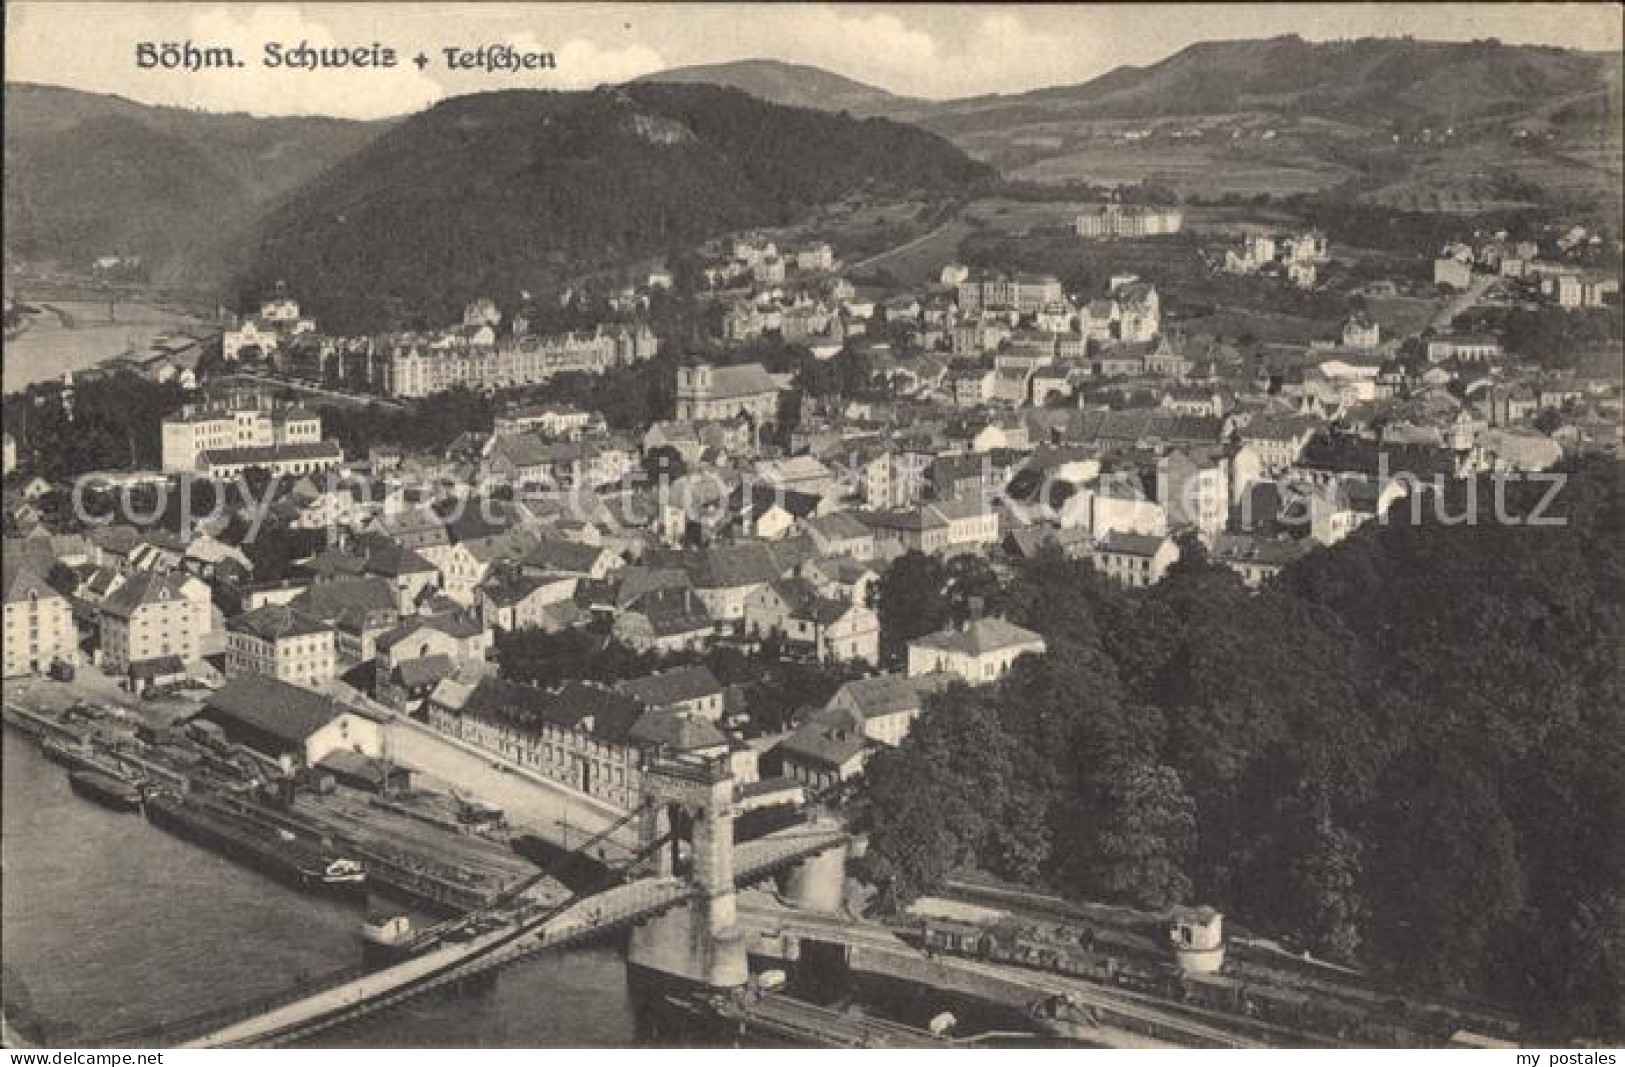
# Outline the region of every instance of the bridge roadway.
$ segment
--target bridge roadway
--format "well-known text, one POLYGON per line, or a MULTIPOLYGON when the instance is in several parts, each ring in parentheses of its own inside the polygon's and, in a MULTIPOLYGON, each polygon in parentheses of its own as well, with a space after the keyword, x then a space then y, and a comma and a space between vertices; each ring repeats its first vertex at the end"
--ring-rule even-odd
MULTIPOLYGON (((462 942, 447 943, 398 964, 357 977, 345 976, 338 984, 218 1028, 180 1046, 189 1048, 246 1047, 282 1044, 387 1008, 437 988, 463 982, 538 953, 564 946, 640 920, 686 902, 697 890, 676 878, 646 878, 613 887, 558 908, 547 908, 535 899, 518 904, 514 917, 502 926, 462 942)), ((847 834, 839 827, 810 825, 787 829, 734 847, 735 882, 748 885, 800 860, 846 842, 847 834)))

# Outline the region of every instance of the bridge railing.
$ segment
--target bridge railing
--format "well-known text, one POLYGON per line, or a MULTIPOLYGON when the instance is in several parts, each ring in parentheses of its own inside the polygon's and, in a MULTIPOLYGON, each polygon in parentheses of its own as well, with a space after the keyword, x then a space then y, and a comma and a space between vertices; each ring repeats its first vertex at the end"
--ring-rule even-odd
POLYGON ((359 964, 322 975, 302 978, 275 993, 209 1010, 185 1017, 116 1031, 85 1040, 88 1046, 118 1046, 141 1047, 178 1043, 275 1010, 309 997, 337 988, 375 972, 377 968, 367 964, 359 964))

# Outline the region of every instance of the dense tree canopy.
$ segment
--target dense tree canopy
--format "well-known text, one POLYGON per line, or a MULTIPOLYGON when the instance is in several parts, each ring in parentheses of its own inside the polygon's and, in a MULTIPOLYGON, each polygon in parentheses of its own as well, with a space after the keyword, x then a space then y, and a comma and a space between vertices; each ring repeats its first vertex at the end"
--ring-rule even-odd
MULTIPOLYGON (((1044 551, 986 597, 990 606, 1046 636, 1049 655, 1024 660, 996 687, 950 690, 934 699, 904 744, 870 762, 872 873, 897 900, 933 889, 954 868, 969 867, 1074 896, 1152 905, 1213 902, 1250 927, 1299 938, 1320 954, 1369 966, 1404 986, 1502 1000, 1574 1033, 1613 1034, 1625 1025, 1625 673, 1625 558, 1617 541, 1624 502, 1619 467, 1599 460, 1575 468, 1545 515, 1561 526, 1493 521, 1493 487, 1457 485, 1445 496, 1446 514, 1474 514, 1479 522, 1449 525, 1432 518, 1368 525, 1335 549, 1313 552, 1262 592, 1248 592, 1231 573, 1202 561, 1178 564, 1157 587, 1127 592, 1103 583, 1087 564, 1044 551)), ((887 646, 953 613, 947 567, 921 557, 903 557, 879 589, 887 646)), ((1504 487, 1506 515, 1528 519, 1548 487, 1531 482, 1504 487)))
POLYGON ((432 327, 453 321, 469 299, 489 296, 505 309, 517 306, 522 292, 550 292, 565 280, 752 227, 790 224, 813 207, 856 195, 942 199, 996 187, 997 172, 920 127, 799 108, 780 107, 739 92, 711 86, 649 83, 582 92, 507 91, 475 94, 446 101, 406 119, 289 196, 264 219, 242 290, 263 293, 279 278, 298 279, 318 320, 341 333, 432 327))
POLYGON ((1621 340, 1625 325, 1618 307, 1570 309, 1545 306, 1541 307, 1500 307, 1476 308, 1459 317, 1456 325, 1461 328, 1493 331, 1503 338, 1506 351, 1547 369, 1567 369, 1577 366, 1581 354, 1589 350, 1615 348, 1621 340))
POLYGON ((440 451, 463 432, 485 433, 490 431, 494 417, 492 401, 487 397, 461 387, 436 394, 406 407, 385 406, 323 405, 321 409, 324 434, 339 441, 347 456, 365 456, 372 445, 395 445, 410 450, 440 451))
POLYGON ((187 393, 176 384, 157 384, 129 371, 107 377, 79 376, 70 394, 65 394, 55 385, 39 386, 5 397, 4 425, 18 440, 20 457, 25 457, 28 470, 51 481, 64 481, 92 471, 136 468, 155 469, 161 465, 161 445, 158 428, 162 418, 179 410, 187 400, 187 393))

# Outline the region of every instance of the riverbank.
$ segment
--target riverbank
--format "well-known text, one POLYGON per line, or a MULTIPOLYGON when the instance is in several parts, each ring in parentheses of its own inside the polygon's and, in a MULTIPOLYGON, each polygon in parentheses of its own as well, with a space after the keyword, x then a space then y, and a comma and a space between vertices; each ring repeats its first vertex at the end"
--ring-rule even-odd
POLYGON ((0 387, 6 394, 61 377, 62 373, 83 371, 112 358, 145 355, 155 339, 177 330, 205 325, 201 320, 173 309, 143 303, 76 301, 31 304, 39 313, 26 315, 20 325, 6 331, 4 358, 0 371, 0 387))

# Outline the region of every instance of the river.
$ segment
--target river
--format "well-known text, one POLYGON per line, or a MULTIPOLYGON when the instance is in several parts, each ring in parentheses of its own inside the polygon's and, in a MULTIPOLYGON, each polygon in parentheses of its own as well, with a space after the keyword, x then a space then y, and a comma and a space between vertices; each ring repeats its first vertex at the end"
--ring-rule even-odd
MULTIPOLYGON (((7 727, 3 734, 0 821, 0 958, 5 1019, 28 1040, 50 1047, 69 1046, 241 1005, 360 963, 364 906, 312 897, 152 826, 138 814, 112 812, 73 793, 63 768, 46 760, 32 740, 7 727)), ((437 991, 317 1035, 308 1042, 315 1047, 609 1047, 707 1044, 722 1037, 715 1024, 671 1008, 664 995, 671 987, 642 976, 633 994, 622 949, 596 946, 558 951, 502 970, 473 989, 437 991)), ((809 948, 800 968, 788 965, 792 993, 820 1003, 863 1004, 863 1010, 919 1026, 949 1008, 975 1032, 1026 1027, 1017 1014, 909 984, 850 975, 842 963, 826 966, 809 948)))
MULTIPOLYGON (((4 731, 0 855, 0 957, 6 1018, 28 1038, 57 1046, 192 1015, 271 995, 299 980, 352 966, 360 961, 363 907, 306 896, 148 824, 140 815, 113 813, 72 793, 62 768, 45 760, 33 742, 8 728, 4 731)), ((637 1031, 623 958, 613 947, 560 952, 506 969, 490 985, 475 991, 435 993, 322 1035, 315 1043, 325 1047, 584 1047, 634 1044, 637 1031)))
POLYGON ((66 371, 79 372, 113 357, 146 354, 153 340, 177 329, 203 325, 203 321, 163 307, 123 301, 115 309, 106 303, 91 301, 56 301, 40 306, 41 313, 28 316, 26 326, 8 333, 0 363, 0 387, 7 393, 21 390, 32 384, 57 379, 66 371))

